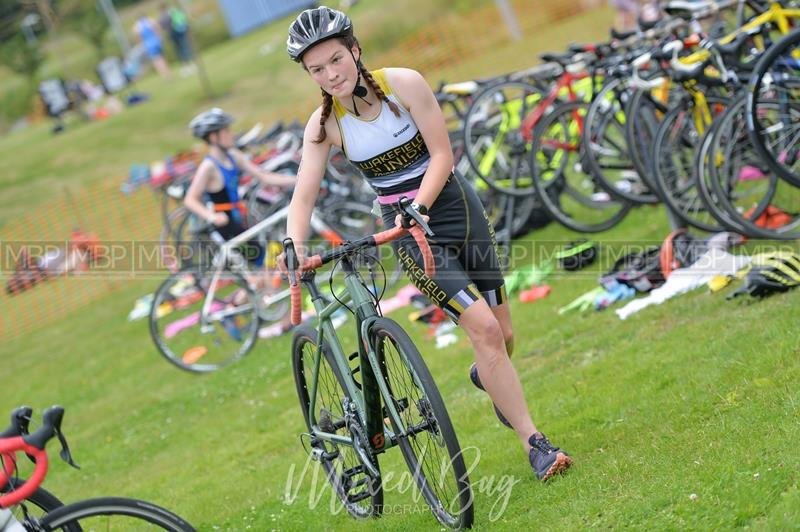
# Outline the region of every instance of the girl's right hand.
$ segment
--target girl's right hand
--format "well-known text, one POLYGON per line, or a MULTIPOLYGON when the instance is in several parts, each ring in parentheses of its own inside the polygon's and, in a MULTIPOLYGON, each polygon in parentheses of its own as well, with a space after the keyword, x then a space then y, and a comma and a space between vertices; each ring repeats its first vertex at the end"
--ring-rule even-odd
MULTIPOLYGON (((277 266, 281 274, 288 277, 288 269, 286 261, 286 253, 282 252, 276 259, 277 266)), ((305 256, 302 249, 298 246, 295 246, 295 252, 297 257, 298 263, 302 265, 305 260, 305 256)), ((300 270, 297 271, 300 273, 300 270)))
POLYGON ((227 215, 223 212, 216 212, 210 220, 212 224, 218 227, 224 226, 228 224, 229 220, 227 215))

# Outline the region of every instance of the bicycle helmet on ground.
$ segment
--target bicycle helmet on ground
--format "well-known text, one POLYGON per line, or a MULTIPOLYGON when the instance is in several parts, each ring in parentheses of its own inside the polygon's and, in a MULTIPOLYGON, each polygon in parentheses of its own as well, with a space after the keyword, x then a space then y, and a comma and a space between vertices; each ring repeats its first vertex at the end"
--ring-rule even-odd
POLYGON ((287 51, 292 60, 300 62, 303 54, 314 45, 331 38, 343 36, 351 36, 353 32, 352 23, 349 17, 342 12, 325 6, 321 6, 314 9, 308 9, 300 13, 290 26, 287 41, 287 51))
POLYGON ((794 253, 777 251, 772 253, 754 257, 751 267, 745 278, 744 285, 739 289, 728 296, 729 299, 746 293, 756 297, 765 297, 778 292, 785 292, 800 285, 800 256, 794 253))
POLYGON ((229 114, 219 108, 215 107, 198 115, 192 119, 189 125, 193 135, 198 138, 205 139, 209 134, 220 130, 230 125, 234 122, 234 118, 229 114))

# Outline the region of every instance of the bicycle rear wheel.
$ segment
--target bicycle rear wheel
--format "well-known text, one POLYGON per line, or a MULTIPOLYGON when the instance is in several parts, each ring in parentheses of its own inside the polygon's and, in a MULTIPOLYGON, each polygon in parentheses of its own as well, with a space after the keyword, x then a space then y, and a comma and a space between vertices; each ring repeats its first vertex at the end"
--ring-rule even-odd
POLYGON ((370 328, 369 340, 385 373, 384 378, 388 384, 394 405, 402 420, 406 432, 404 436, 391 415, 392 425, 399 438, 399 444, 407 464, 417 485, 435 517, 442 525, 452 528, 470 528, 473 522, 473 497, 461 449, 444 403, 434 381, 417 348, 404 330, 394 321, 379 317, 370 328))
POLYGON ((608 80, 592 102, 587 112, 583 130, 584 162, 587 170, 592 173, 598 184, 613 196, 629 202, 648 204, 656 203, 660 200, 649 188, 646 183, 635 170, 625 136, 627 117, 624 112, 624 107, 631 94, 626 77, 608 80))
MULTIPOLYGON (((346 425, 343 402, 350 398, 329 348, 323 346, 317 382, 314 418, 308 417, 316 360, 318 340, 316 330, 302 324, 295 330, 292 346, 292 364, 298 396, 306 425, 311 432, 313 422, 326 432, 348 437, 351 433, 346 425)), ((373 477, 363 465, 352 447, 311 438, 311 452, 320 462, 335 493, 351 516, 361 519, 380 515, 383 507, 383 490, 380 477, 373 477)), ((374 468, 379 472, 379 465, 376 457, 373 461, 374 468)))
POLYGON ((214 272, 195 268, 190 268, 170 275, 158 289, 155 294, 149 318, 151 336, 160 353, 171 363, 184 370, 195 372, 208 372, 217 370, 232 363, 246 355, 252 348, 257 338, 260 322, 257 311, 256 295, 249 288, 243 278, 225 270, 217 281, 212 281, 214 272), (201 318, 203 306, 212 283, 214 282, 214 297, 205 323, 201 318))
POLYGON ((75 529, 87 531, 97 530, 112 531, 129 530, 133 531, 148 530, 164 530, 174 532, 194 532, 194 528, 182 518, 167 510, 156 505, 141 500, 113 497, 104 497, 81 501, 58 508, 44 516, 40 521, 40 530, 46 531, 75 529))
MULTIPOLYGON (((685 223, 700 230, 716 232, 724 229, 708 210, 698 190, 697 177, 694 167, 703 132, 699 131, 694 116, 694 104, 688 96, 666 114, 660 125, 655 137, 652 153, 655 182, 660 195, 670 210, 685 223)), ((709 109, 717 115, 727 106, 727 101, 713 97, 708 97, 709 109)))

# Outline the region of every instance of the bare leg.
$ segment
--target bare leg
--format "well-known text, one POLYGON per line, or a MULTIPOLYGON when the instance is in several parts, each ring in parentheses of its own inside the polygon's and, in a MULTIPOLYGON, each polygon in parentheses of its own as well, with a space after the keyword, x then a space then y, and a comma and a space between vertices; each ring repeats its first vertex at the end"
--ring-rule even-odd
POLYGON ((502 331, 507 353, 510 358, 513 355, 514 345, 513 329, 510 312, 510 307, 508 303, 500 305, 490 309, 499 323, 502 331))
POLYGON ((153 58, 152 62, 155 68, 162 77, 168 79, 170 76, 170 70, 168 65, 162 55, 157 57, 153 58))
POLYGON ((518 376, 510 361, 505 341, 513 342, 510 325, 510 315, 507 305, 502 305, 496 309, 507 328, 508 338, 504 334, 504 329, 493 311, 482 298, 474 303, 462 314, 459 322, 469 337, 474 347, 476 363, 481 382, 492 400, 513 426, 526 452, 531 449, 527 439, 537 430, 530 416, 518 376))

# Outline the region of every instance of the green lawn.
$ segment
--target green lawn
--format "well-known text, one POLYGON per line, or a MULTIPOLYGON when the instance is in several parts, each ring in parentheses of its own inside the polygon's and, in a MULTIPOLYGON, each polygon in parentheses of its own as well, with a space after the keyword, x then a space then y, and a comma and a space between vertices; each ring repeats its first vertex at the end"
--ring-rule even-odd
MULTIPOLYGON (((628 242, 660 241, 669 230, 662 208, 634 209, 624 223, 599 237, 605 246, 599 262, 587 271, 553 276, 551 296, 535 303, 512 302, 517 345, 514 360, 538 426, 576 458, 570 474, 544 485, 535 480, 514 436, 496 421, 488 398, 470 384, 466 373, 474 355, 464 336, 450 349, 434 350, 422 325, 408 322, 406 310, 393 314, 418 343, 442 393, 472 470, 477 530, 620 528, 661 529, 796 529, 800 520, 799 390, 800 369, 794 312, 800 311, 798 292, 763 300, 724 300, 730 289, 712 296, 702 289, 621 321, 610 311, 559 316, 555 310, 596 285, 596 278, 613 253, 628 242)), ((361 524, 331 509, 332 496, 313 464, 302 475, 307 459, 298 437, 304 429, 294 390, 287 337, 259 342, 248 357, 224 371, 198 377, 174 369, 156 353, 144 322, 125 321, 135 299, 157 287, 156 279, 131 279, 123 289, 31 334, 5 339, 0 346, 0 414, 26 402, 38 410, 56 402, 67 407, 64 430, 81 471, 73 470, 56 458, 57 444, 52 444, 51 470, 45 486, 66 501, 101 495, 140 497, 172 509, 203 530, 438 529, 407 482, 399 451, 381 457, 386 486, 387 516, 361 524)), ((186 145, 185 121, 205 103, 195 80, 176 80, 168 86, 152 77, 141 84, 155 95, 152 101, 104 123, 78 124, 64 135, 51 137, 44 125, 1 139, 0 156, 7 166, 0 180, 3 206, 0 223, 24 215, 62 193, 55 183, 80 189, 124 177, 130 161, 155 159, 186 145)), ((280 43, 283 23, 217 47, 206 56, 217 90, 229 94, 217 102, 240 116, 242 124, 305 112, 317 96, 303 75, 278 52, 261 57, 257 50, 266 43, 280 43)), ((558 22, 517 43, 495 48, 452 69, 465 76, 530 65, 536 52, 603 35, 612 14, 607 9, 558 22)), ((539 257, 576 235, 552 224, 522 240, 539 257)), ((360 16, 378 19, 378 9, 402 10, 400 5, 361 0, 360 16)), ((73 294, 94 281, 73 278, 57 280, 73 294)), ((453 72, 436 71, 428 77, 453 79, 453 72)), ((425 18, 425 1, 411 0, 425 18)), ((752 253, 760 244, 750 243, 741 253, 752 253)), ((531 258, 517 258, 516 265, 530 264, 531 258)))

